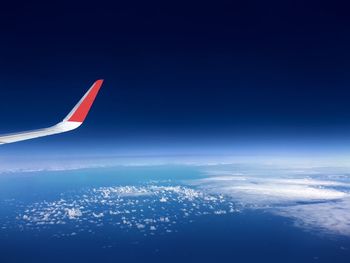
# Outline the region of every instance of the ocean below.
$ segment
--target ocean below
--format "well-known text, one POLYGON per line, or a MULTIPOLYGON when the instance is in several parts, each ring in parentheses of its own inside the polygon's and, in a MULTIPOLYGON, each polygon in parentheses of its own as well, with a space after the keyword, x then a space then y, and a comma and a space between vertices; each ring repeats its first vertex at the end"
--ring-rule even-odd
POLYGON ((144 165, 54 170, 10 171, 0 173, 0 262, 202 262, 350 262, 350 169, 342 167, 300 167, 254 164, 217 164, 213 165, 144 165))

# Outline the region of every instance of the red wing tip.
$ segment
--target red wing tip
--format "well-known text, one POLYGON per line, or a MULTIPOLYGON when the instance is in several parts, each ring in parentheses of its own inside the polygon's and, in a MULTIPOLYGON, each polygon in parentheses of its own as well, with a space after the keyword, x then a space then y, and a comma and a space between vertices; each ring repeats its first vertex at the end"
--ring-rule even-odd
POLYGON ((84 99, 72 115, 68 120, 68 121, 75 122, 80 122, 82 123, 85 119, 91 107, 104 80, 100 79, 95 81, 92 87, 92 88, 84 99))
POLYGON ((96 90, 96 94, 98 92, 104 81, 104 79, 99 79, 94 82, 93 87, 93 88, 91 89, 96 90))

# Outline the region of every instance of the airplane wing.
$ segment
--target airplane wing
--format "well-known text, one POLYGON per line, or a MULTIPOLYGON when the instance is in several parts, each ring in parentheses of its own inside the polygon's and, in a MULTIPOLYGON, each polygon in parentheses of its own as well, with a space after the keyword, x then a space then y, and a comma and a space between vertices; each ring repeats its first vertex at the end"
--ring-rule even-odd
POLYGON ((41 129, 10 134, 0 135, 0 144, 3 144, 16 142, 36 138, 51 135, 57 134, 73 130, 79 127, 84 121, 96 97, 103 82, 103 80, 97 80, 86 93, 71 111, 62 121, 55 125, 50 127, 41 129))

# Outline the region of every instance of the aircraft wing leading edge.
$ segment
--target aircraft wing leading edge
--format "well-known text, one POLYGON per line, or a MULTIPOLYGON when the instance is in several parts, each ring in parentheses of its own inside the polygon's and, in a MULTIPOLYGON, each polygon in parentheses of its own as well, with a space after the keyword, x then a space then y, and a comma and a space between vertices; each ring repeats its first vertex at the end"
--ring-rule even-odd
POLYGON ((0 144, 12 143, 25 140, 37 138, 45 136, 57 134, 70 131, 75 129, 79 127, 84 121, 96 97, 103 82, 103 80, 97 80, 85 94, 81 99, 66 117, 60 122, 53 126, 46 128, 41 129, 10 134, 4 135, 0 135, 0 144))

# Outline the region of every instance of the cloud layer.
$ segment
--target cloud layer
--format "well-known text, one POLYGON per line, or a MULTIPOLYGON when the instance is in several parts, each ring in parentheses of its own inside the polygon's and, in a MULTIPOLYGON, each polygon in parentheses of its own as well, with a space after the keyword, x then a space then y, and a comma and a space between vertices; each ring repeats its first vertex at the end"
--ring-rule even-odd
POLYGON ((280 170, 280 176, 276 175, 276 170, 271 171, 272 176, 268 176, 265 169, 263 174, 250 176, 249 171, 237 173, 231 173, 228 171, 216 171, 206 178, 192 181, 191 184, 204 191, 214 194, 222 194, 230 198, 235 202, 240 202, 245 208, 262 209, 266 209, 274 214, 286 217, 292 218, 296 225, 304 228, 317 230, 325 232, 350 236, 350 184, 348 176, 333 175, 313 170, 294 173, 288 170, 280 170))
POLYGON ((209 215, 221 215, 243 211, 247 209, 264 209, 274 215, 291 218, 296 226, 310 230, 350 236, 350 178, 345 170, 330 167, 324 168, 279 168, 268 166, 254 166, 218 165, 214 167, 206 166, 205 169, 217 169, 205 173, 201 179, 183 181, 181 185, 177 182, 160 182, 154 181, 144 185, 111 186, 78 190, 72 196, 62 192, 62 198, 49 202, 45 201, 24 205, 13 203, 15 207, 17 224, 13 224, 10 220, 0 223, 0 227, 4 229, 15 227, 26 229, 36 229, 42 227, 51 227, 65 225, 65 230, 58 235, 76 235, 83 231, 92 231, 93 226, 113 225, 121 229, 134 229, 146 235, 160 232, 165 233, 176 231, 175 225, 179 222, 191 222, 195 216, 209 215))

